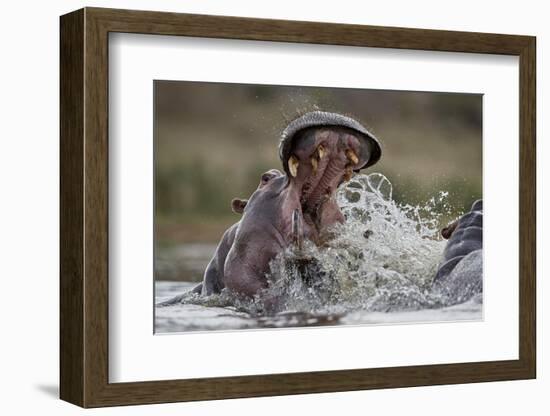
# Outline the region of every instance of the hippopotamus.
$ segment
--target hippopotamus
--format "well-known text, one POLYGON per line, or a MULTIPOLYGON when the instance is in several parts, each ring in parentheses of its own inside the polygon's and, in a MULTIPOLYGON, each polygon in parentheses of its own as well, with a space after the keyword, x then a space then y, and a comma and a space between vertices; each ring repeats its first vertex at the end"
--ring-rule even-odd
POLYGON ((337 187, 352 177, 353 173, 375 164, 381 158, 381 147, 377 138, 359 122, 348 116, 330 112, 314 111, 303 115, 290 122, 281 135, 279 146, 279 154, 284 170, 271 169, 262 174, 258 186, 249 199, 233 199, 232 210, 242 214, 241 219, 225 231, 204 273, 203 280, 192 291, 203 295, 218 293, 225 288, 236 294, 251 297, 258 294, 268 284, 266 276, 271 260, 290 246, 300 247, 306 239, 318 245, 330 236, 330 226, 344 222, 344 217, 334 198, 337 187))
POLYGON ((462 303, 482 293, 482 277, 483 263, 482 259, 483 223, 483 205, 482 200, 477 200, 472 205, 470 211, 463 215, 457 220, 442 229, 441 234, 448 241, 443 254, 443 259, 434 278, 434 288, 447 298, 447 303, 452 304, 462 303))

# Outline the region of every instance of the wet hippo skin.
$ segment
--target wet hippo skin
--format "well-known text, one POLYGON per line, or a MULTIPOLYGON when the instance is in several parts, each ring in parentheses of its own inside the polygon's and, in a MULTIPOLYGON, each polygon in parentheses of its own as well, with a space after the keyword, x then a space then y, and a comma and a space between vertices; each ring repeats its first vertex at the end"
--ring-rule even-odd
POLYGON ((443 260, 434 279, 434 288, 448 299, 452 299, 451 303, 462 303, 482 293, 482 284, 483 258, 482 254, 483 240, 483 205, 482 200, 477 200, 473 204, 469 212, 463 215, 459 219, 442 230, 442 234, 448 241, 443 256, 443 260))

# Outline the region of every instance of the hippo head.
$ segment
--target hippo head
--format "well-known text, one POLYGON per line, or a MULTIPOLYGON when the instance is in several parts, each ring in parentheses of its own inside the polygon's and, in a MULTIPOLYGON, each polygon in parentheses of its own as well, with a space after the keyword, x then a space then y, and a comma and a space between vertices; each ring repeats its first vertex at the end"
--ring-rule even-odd
MULTIPOLYGON (((314 111, 306 114, 292 121, 283 132, 279 147, 279 154, 287 180, 286 185, 289 189, 288 193, 298 198, 298 213, 301 217, 305 236, 315 241, 322 235, 324 230, 334 223, 343 222, 344 218, 333 197, 338 186, 352 177, 353 173, 376 163, 381 158, 381 148, 377 139, 362 125, 350 117, 330 112, 314 111)), ((291 213, 296 220, 296 212, 291 213)))

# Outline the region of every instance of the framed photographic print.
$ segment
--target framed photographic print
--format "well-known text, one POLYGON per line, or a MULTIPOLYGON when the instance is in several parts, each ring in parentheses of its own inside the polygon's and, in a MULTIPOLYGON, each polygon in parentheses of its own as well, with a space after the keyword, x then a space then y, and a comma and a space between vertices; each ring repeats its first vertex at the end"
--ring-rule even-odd
POLYGON ((90 8, 61 16, 61 389, 61 399, 89 407, 523 379, 536 376, 535 291, 535 37, 90 8))

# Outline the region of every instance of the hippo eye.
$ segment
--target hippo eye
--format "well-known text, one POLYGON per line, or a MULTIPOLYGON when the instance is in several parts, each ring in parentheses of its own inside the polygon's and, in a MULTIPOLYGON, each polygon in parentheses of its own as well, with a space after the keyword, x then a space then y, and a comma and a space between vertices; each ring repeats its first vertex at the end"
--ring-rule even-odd
POLYGON ((261 178, 262 183, 265 184, 271 179, 271 175, 267 174, 263 174, 261 178))

